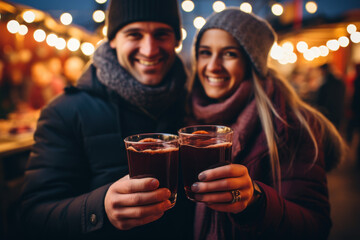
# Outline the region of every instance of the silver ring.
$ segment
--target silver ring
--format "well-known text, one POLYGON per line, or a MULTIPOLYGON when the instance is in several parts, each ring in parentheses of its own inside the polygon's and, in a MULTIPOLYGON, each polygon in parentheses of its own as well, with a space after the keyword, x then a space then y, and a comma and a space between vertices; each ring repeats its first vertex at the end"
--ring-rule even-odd
POLYGON ((240 190, 232 190, 231 193, 233 198, 231 202, 231 203, 240 202, 241 200, 241 194, 240 190))

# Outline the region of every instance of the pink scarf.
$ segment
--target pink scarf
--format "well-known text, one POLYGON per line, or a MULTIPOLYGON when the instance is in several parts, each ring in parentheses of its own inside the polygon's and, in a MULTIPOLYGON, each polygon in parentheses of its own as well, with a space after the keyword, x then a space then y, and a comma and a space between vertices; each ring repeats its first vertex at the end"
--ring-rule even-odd
MULTIPOLYGON (((260 120, 259 119, 253 92, 253 85, 252 80, 248 79, 243 81, 232 95, 222 102, 214 102, 214 100, 208 98, 205 94, 203 88, 198 86, 194 91, 192 98, 192 108, 195 119, 198 123, 205 124, 216 124, 229 126, 233 129, 234 133, 232 154, 234 158, 245 146, 246 141, 253 133, 260 120)), ((266 79, 264 82, 266 93, 270 99, 274 91, 271 79, 266 79)))

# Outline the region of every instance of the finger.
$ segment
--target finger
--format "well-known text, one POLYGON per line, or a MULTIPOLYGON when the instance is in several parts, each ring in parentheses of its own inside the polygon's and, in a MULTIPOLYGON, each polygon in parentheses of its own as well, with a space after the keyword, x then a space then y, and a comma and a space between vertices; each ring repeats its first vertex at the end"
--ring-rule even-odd
POLYGON ((128 175, 115 182, 112 187, 113 189, 116 193, 126 193, 145 192, 152 191, 158 188, 159 186, 159 182, 157 179, 153 178, 149 178, 131 179, 128 175))
POLYGON ((169 199, 171 195, 171 193, 169 189, 165 188, 160 188, 162 189, 157 189, 154 191, 148 192, 144 192, 125 194, 117 194, 113 195, 110 205, 111 203, 114 208, 116 208, 130 206, 140 206, 152 204, 161 202, 169 199))
POLYGON ((155 215, 140 219, 128 219, 120 221, 116 223, 116 227, 121 230, 129 230, 135 227, 144 225, 152 222, 155 221, 163 216, 164 213, 162 213, 158 215, 155 215))
MULTIPOLYGON (((222 204, 226 203, 227 204, 231 203, 233 200, 233 194, 230 192, 232 191, 227 191, 223 192, 217 192, 201 194, 194 194, 195 201, 196 200, 200 202, 204 202, 210 204, 222 203, 222 204)), ((241 196, 240 201, 248 202, 251 198, 252 197, 251 192, 252 191, 241 191, 241 196)))
POLYGON ((236 189, 245 189, 249 187, 248 180, 243 178, 227 178, 214 181, 210 182, 198 182, 194 183, 191 187, 191 190, 196 193, 202 193, 217 192, 230 191, 236 189))
POLYGON ((146 218, 152 216, 159 215, 163 213, 171 207, 171 204, 169 200, 167 200, 162 202, 150 205, 145 206, 131 207, 126 207, 118 209, 114 214, 114 216, 117 220, 130 219, 139 219, 146 218))
POLYGON ((211 181, 224 178, 235 177, 240 177, 244 175, 248 174, 247 168, 245 166, 238 164, 230 164, 228 165, 222 166, 217 168, 209 169, 204 171, 199 174, 198 179, 201 181, 211 181))

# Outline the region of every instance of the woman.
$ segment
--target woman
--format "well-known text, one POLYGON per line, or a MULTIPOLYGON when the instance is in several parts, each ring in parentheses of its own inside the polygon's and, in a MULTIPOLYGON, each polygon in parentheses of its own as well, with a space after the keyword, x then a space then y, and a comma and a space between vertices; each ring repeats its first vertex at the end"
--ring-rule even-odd
POLYGON ((198 175, 199 181, 192 185, 192 191, 196 192, 195 198, 198 202, 196 212, 195 239, 327 239, 331 225, 326 175, 326 170, 330 170, 344 157, 346 146, 333 125, 315 110, 301 101, 292 88, 271 69, 267 65, 268 54, 276 38, 275 33, 267 22, 252 14, 248 14, 232 7, 210 17, 195 40, 196 75, 190 85, 191 93, 191 105, 193 123, 202 124, 218 124, 231 126, 234 132, 232 159, 233 164, 204 171, 198 175))

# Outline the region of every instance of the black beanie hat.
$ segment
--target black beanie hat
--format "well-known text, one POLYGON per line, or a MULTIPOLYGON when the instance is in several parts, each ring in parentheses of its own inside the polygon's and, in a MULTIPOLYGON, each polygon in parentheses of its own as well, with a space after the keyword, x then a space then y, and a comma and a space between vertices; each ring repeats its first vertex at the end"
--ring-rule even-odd
POLYGON ((170 25, 174 30, 175 36, 177 40, 180 40, 181 35, 180 30, 180 20, 179 13, 178 4, 177 0, 111 0, 108 10, 107 23, 108 28, 107 32, 107 36, 109 40, 113 39, 118 31, 127 24, 140 21, 151 21, 164 23, 170 25))
POLYGON ((197 36, 195 42, 196 52, 198 48, 199 41, 206 30, 215 28, 224 30, 231 34, 238 42, 242 46, 249 57, 254 68, 261 76, 266 76, 268 72, 268 63, 267 65, 268 55, 272 46, 277 39, 277 35, 269 23, 264 19, 251 13, 246 13, 237 8, 229 7, 221 12, 212 14, 207 20, 206 24, 202 27, 197 36))

